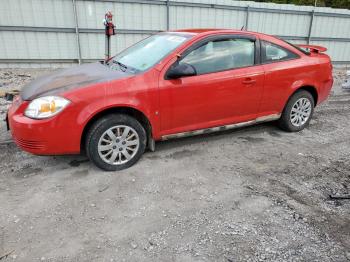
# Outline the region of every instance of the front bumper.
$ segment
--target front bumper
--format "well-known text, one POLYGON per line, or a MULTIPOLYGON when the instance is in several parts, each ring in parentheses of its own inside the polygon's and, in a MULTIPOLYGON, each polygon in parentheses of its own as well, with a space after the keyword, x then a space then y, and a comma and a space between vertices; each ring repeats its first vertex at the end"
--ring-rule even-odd
POLYGON ((72 122, 70 118, 71 115, 69 111, 65 112, 64 111, 57 115, 51 118, 39 120, 29 118, 24 116, 24 112, 29 103, 28 101, 23 101, 18 97, 16 97, 9 109, 7 119, 11 134, 16 144, 25 151, 39 155, 50 155, 73 154, 80 152, 80 137, 79 130, 72 130, 72 122))

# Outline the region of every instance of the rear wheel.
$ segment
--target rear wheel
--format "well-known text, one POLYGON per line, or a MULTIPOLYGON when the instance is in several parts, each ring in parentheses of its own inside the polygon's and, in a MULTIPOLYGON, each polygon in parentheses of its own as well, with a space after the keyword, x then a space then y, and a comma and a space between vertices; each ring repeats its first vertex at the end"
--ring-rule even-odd
POLYGON ((309 92, 304 90, 300 90, 295 93, 289 100, 283 112, 279 121, 279 126, 284 130, 291 132, 295 132, 303 130, 309 123, 312 117, 314 109, 314 98, 309 92))
POLYGON ((95 165, 104 170, 109 171, 121 170, 132 166, 138 161, 144 152, 146 147, 146 133, 142 125, 135 119, 127 115, 116 114, 106 116, 97 121, 91 128, 88 133, 86 139, 86 151, 89 158, 95 165))

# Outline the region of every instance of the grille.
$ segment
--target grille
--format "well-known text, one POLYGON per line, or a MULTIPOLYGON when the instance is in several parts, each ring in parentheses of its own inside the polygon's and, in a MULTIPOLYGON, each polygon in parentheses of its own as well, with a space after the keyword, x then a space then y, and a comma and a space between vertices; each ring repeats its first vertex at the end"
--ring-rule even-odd
POLYGON ((41 150, 45 148, 45 144, 41 141, 35 141, 20 139, 19 138, 15 138, 16 143, 21 147, 23 147, 25 149, 30 149, 41 150))

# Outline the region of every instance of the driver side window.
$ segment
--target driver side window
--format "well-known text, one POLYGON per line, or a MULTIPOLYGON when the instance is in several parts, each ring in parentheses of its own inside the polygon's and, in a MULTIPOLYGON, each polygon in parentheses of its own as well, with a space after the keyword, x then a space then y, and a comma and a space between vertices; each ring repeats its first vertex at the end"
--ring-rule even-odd
POLYGON ((192 51, 182 59, 179 63, 186 63, 191 65, 195 68, 198 75, 222 71, 254 65, 255 51, 255 43, 249 39, 239 38, 233 38, 229 39, 216 40, 207 42, 201 46, 192 51))

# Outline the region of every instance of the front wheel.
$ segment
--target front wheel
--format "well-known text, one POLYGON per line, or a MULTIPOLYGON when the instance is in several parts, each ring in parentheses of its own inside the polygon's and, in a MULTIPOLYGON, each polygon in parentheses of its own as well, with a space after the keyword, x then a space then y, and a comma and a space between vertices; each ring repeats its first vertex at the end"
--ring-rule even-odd
POLYGON ((308 91, 302 90, 296 92, 289 100, 283 111, 283 112, 279 121, 279 126, 284 130, 291 132, 295 132, 303 130, 309 123, 312 117, 314 109, 314 98, 308 91))
POLYGON ((121 170, 132 166, 138 161, 144 152, 146 147, 146 133, 142 125, 135 119, 127 115, 117 114, 116 114, 103 117, 96 122, 89 131, 86 138, 86 151, 89 158, 95 165, 104 170, 109 171, 121 170))

